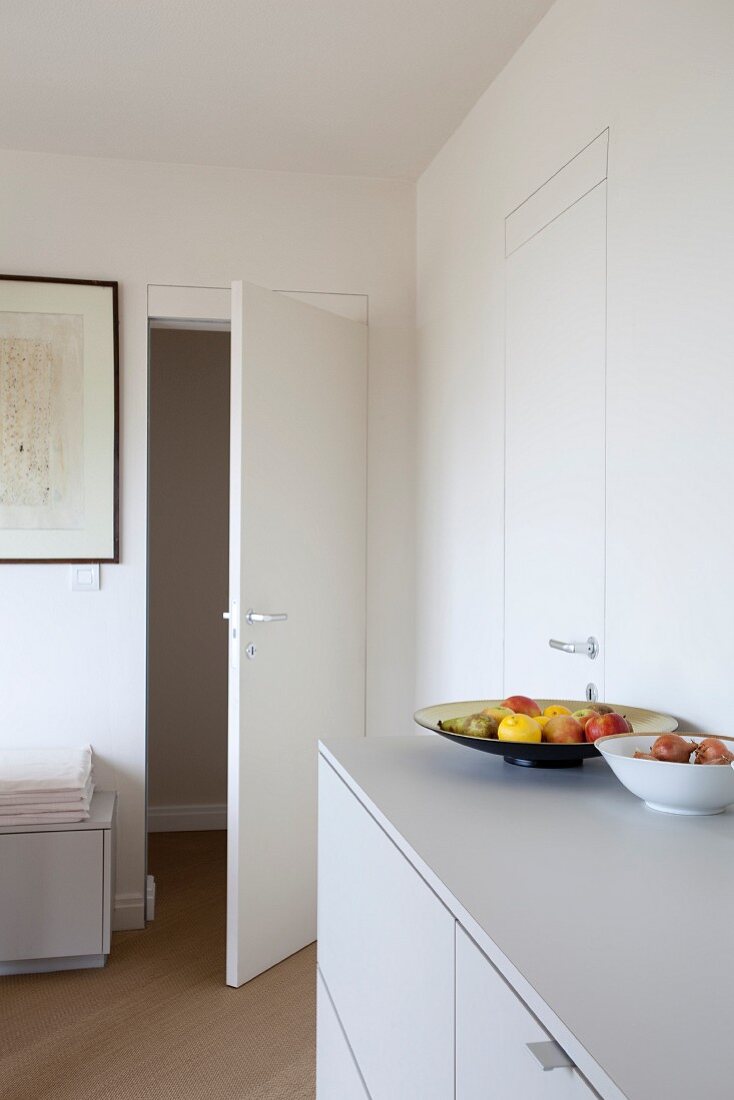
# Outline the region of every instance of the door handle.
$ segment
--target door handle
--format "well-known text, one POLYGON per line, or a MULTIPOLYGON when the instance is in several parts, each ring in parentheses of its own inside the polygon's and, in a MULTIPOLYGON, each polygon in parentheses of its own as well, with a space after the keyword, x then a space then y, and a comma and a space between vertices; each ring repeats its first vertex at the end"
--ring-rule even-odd
POLYGON ((288 617, 286 613, 257 613, 253 609, 249 609, 246 614, 245 618, 248 625, 252 625, 256 623, 261 623, 287 621, 288 617))
POLYGON ((549 639, 549 645, 551 648, 572 654, 583 654, 593 660, 598 656, 599 650, 599 643, 595 637, 589 636, 588 640, 581 642, 565 642, 554 639, 549 639))
POLYGON ((543 1041, 545 1042, 526 1043, 527 1048, 537 1060, 544 1071, 549 1071, 554 1069, 574 1067, 574 1063, 560 1046, 554 1041, 543 1041))

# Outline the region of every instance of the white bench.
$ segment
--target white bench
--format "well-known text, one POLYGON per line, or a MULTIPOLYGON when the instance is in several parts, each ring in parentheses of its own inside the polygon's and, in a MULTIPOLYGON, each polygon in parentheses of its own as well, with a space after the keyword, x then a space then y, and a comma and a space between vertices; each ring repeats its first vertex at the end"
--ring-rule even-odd
POLYGON ((114 884, 116 791, 95 791, 91 802, 89 819, 83 822, 41 825, 0 827, 0 975, 104 966, 110 949, 111 913, 114 884))

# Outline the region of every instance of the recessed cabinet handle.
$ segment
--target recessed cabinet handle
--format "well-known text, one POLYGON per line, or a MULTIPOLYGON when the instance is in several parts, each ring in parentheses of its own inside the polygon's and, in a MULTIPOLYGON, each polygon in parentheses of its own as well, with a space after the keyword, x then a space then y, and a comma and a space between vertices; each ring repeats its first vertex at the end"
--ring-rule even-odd
POLYGON ((549 1071, 554 1069, 574 1067, 574 1063, 565 1052, 555 1041, 550 1040, 542 1042, 527 1043, 526 1046, 536 1059, 544 1071, 549 1071))

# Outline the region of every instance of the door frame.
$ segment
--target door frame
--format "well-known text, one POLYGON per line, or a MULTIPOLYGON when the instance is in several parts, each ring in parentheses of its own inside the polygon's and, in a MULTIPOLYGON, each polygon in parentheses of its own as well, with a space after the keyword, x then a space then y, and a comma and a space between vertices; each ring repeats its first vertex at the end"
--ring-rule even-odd
MULTIPOLYGON (((146 452, 146 536, 145 559, 146 596, 145 659, 145 774, 144 783, 145 817, 144 885, 143 892, 145 920, 151 919, 148 895, 148 829, 149 735, 150 581, 150 422, 151 398, 151 329, 158 327, 211 331, 231 331, 231 286, 199 286, 179 284, 147 284, 147 329, 146 452)), ((369 298, 367 294, 335 291, 278 290, 274 292, 289 296, 369 326, 369 298)), ((231 801, 227 799, 227 833, 238 825, 232 819, 231 801)), ((369 403, 369 347, 368 343, 367 378, 367 399, 369 403)), ((228 761, 232 754, 231 733, 228 729, 228 761)))
POLYGON ((153 918, 154 902, 148 895, 149 781, 150 699, 150 519, 151 445, 150 421, 151 407, 151 329, 156 328, 213 331, 230 331, 230 289, 226 287, 202 287, 177 285, 147 284, 146 336, 146 482, 145 591, 145 758, 144 781, 144 870, 143 901, 145 922, 153 918))

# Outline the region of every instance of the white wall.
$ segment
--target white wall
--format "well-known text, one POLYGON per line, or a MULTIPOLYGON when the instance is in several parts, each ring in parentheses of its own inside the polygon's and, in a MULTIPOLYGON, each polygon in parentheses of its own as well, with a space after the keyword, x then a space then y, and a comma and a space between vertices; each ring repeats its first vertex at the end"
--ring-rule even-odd
POLYGON ((559 0, 418 181, 419 456, 418 461, 417 702, 502 694, 504 216, 603 129, 610 126, 608 205, 607 696, 613 700, 667 709, 689 723, 734 733, 729 672, 734 665, 734 586, 731 578, 734 349, 734 201, 731 194, 734 175, 734 8, 729 0, 559 0))
POLYGON ((62 744, 91 740, 99 757, 98 782, 121 791, 117 923, 135 926, 141 922, 144 847, 146 406, 146 283, 223 286, 236 277, 277 289, 367 293, 370 311, 368 648, 368 720, 371 733, 410 725, 413 643, 411 425, 414 335, 414 186, 402 182, 285 174, 0 152, 0 267, 7 273, 120 280, 122 421, 121 503, 121 565, 103 567, 100 594, 71 594, 64 566, 0 566, 0 626, 4 651, 0 663, 0 736, 4 744, 62 744))

